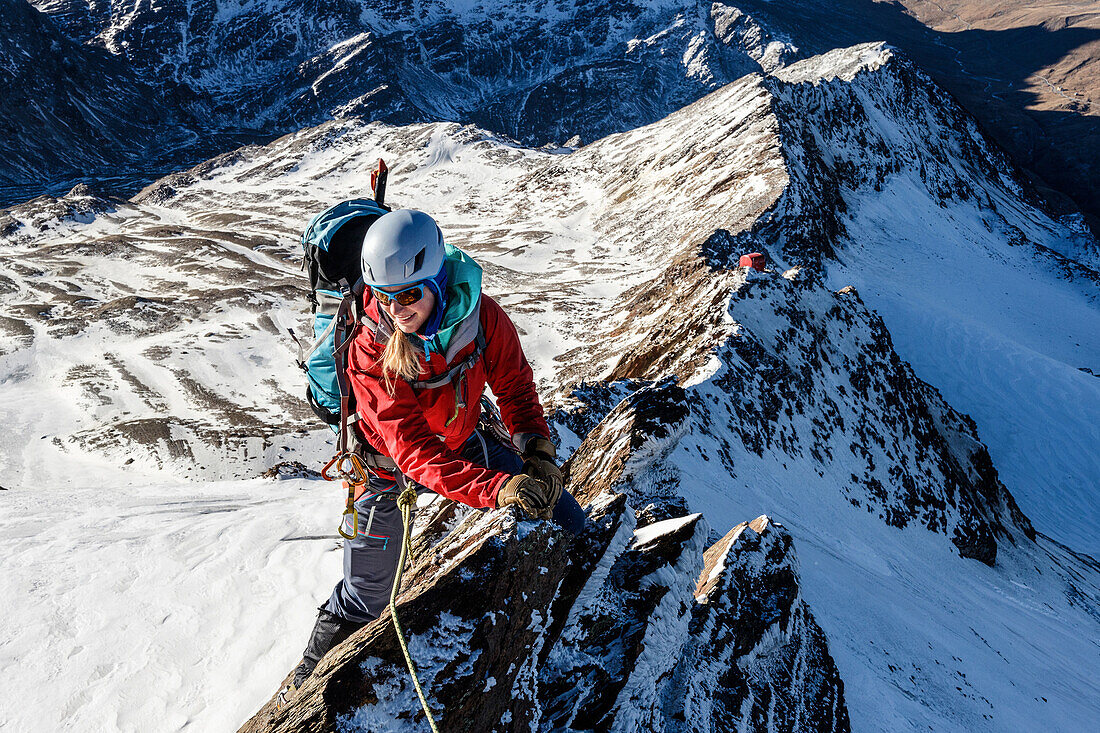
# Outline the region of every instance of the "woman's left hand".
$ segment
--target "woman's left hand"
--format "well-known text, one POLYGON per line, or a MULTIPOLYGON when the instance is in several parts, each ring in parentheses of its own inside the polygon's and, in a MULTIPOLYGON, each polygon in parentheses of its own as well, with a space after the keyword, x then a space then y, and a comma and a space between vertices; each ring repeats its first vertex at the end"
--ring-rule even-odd
POLYGON ((530 517, 540 519, 551 519, 553 504, 549 503, 551 490, 545 483, 526 474, 520 473, 508 479, 498 492, 496 498, 496 506, 500 508, 512 505, 516 505, 530 517))

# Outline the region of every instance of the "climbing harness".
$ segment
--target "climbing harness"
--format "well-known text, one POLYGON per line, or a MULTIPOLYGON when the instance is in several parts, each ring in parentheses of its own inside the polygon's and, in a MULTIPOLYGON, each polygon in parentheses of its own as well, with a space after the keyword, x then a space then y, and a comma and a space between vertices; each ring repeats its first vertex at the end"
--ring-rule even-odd
POLYGON ((406 485, 397 500, 402 515, 403 537, 395 578, 390 597, 390 608, 392 621, 413 682, 427 720, 433 733, 440 733, 418 678, 416 668, 408 649, 408 645, 398 619, 396 600, 407 557, 411 557, 410 522, 412 507, 416 504, 417 494, 411 485, 406 485))

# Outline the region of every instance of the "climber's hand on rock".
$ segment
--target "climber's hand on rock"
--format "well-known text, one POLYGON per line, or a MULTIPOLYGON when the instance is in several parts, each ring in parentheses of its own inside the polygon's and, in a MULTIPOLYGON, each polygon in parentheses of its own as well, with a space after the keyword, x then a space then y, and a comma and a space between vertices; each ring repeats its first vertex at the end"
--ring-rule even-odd
POLYGON ((551 492, 548 496, 548 507, 551 511, 561 497, 564 482, 562 472, 555 462, 556 448, 547 438, 537 437, 529 440, 523 454, 524 461, 523 472, 528 475, 541 481, 548 486, 551 492))
POLYGON ((549 502, 551 490, 545 483, 525 474, 517 474, 508 479, 498 492, 496 500, 497 508, 513 505, 517 505, 520 509, 533 518, 540 518, 543 513, 551 509, 549 502))

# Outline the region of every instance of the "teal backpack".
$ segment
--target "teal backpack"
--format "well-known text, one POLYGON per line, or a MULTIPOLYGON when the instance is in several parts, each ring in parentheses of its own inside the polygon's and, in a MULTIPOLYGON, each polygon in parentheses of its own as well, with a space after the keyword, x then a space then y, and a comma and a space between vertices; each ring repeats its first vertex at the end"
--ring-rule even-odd
POLYGON ((310 284, 309 298, 313 315, 312 341, 306 345, 295 337, 298 347, 298 364, 307 376, 306 399, 316 415, 335 432, 340 431, 341 399, 341 382, 344 378, 343 359, 344 336, 350 336, 347 320, 342 313, 345 309, 355 309, 361 277, 360 253, 364 234, 375 221, 391 209, 384 204, 387 169, 383 161, 379 160, 377 169, 371 174, 374 199, 354 199, 342 202, 313 217, 302 235, 301 242, 304 250, 303 267, 308 273, 310 284))

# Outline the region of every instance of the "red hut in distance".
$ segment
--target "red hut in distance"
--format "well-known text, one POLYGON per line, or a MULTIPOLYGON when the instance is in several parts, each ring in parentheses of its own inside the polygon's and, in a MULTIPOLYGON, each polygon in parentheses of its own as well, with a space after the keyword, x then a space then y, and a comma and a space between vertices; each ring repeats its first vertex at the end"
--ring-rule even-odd
POLYGON ((765 271, 766 261, 766 256, 761 252, 746 254, 741 256, 738 263, 740 267, 749 267, 761 272, 765 271))

